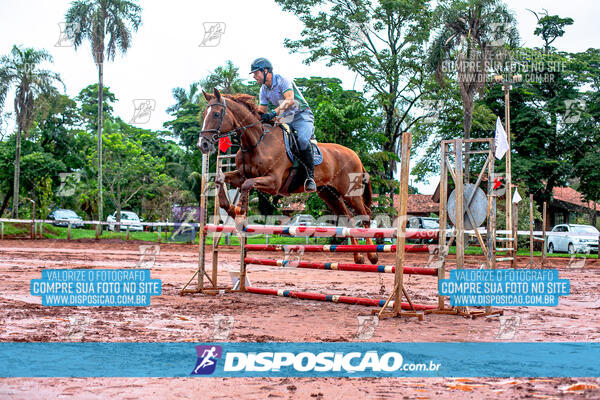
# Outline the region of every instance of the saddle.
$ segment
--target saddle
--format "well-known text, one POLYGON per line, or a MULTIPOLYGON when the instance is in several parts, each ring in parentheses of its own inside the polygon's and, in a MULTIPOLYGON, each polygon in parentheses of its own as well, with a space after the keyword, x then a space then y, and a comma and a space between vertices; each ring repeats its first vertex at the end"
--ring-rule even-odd
MULTIPOLYGON (((289 194, 305 184, 306 172, 297 160, 299 152, 299 148, 297 134, 290 126, 284 123, 279 123, 283 133, 283 137, 286 151, 288 157, 292 163, 292 166, 289 171, 289 174, 280 191, 281 194, 285 195, 289 194)), ((311 145, 313 153, 314 166, 320 165, 323 161, 323 156, 317 144, 316 140, 311 140, 311 145)))
MULTIPOLYGON (((299 147, 298 143, 297 132, 288 125, 284 123, 277 124, 282 128, 285 146, 287 155, 291 162, 295 165, 297 165, 296 157, 298 156, 299 152, 299 147)), ((312 146, 313 154, 313 160, 315 166, 320 165, 323 161, 323 157, 315 139, 310 141, 312 146)))

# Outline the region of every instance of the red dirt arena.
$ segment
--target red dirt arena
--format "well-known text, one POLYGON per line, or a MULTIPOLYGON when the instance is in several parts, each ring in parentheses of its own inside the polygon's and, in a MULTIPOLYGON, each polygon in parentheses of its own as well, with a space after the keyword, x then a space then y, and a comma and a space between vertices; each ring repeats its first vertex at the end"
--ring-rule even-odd
MULTIPOLYGON (((213 341, 258 342, 279 341, 314 342, 390 341, 399 342, 597 342, 600 338, 599 260, 549 258, 546 268, 559 268, 561 279, 570 279, 571 295, 561 298, 558 307, 507 307, 503 315, 519 317, 514 330, 503 333, 498 316, 471 319, 450 315, 426 315, 421 323, 414 318, 383 319, 369 335, 359 332, 358 316, 369 316, 373 307, 328 303, 260 295, 235 293, 214 296, 194 295, 179 296, 179 292, 197 267, 198 246, 162 243, 157 257, 142 259, 139 246, 151 243, 105 240, 101 241, 5 240, 0 243, 0 305, 1 309, 0 338, 3 342, 103 342, 208 342, 213 341), (65 268, 133 268, 137 266, 151 269, 153 278, 162 280, 162 295, 153 297, 151 307, 43 307, 39 297, 30 296, 30 280, 40 278, 42 269, 65 268), (215 328, 219 319, 227 321, 227 328, 219 330, 215 328)), ((351 398, 384 399, 388 398, 433 399, 529 398, 538 399, 567 398, 600 399, 600 381, 595 378, 514 378, 502 379, 480 378, 202 378, 2 378, 0 382, 0 398, 23 399, 74 398, 239 398, 328 399, 351 398)), ((260 266, 249 266, 248 275, 252 286, 385 299, 392 289, 394 275, 260 266)), ((405 276, 405 284, 414 302, 428 304, 436 303, 436 280, 429 276, 405 276)), ((221 284, 230 284, 229 271, 239 271, 239 251, 236 246, 220 250, 219 279, 221 284)), ((407 254, 407 266, 426 266, 429 254, 407 254)), ((478 267, 484 262, 483 258, 466 255, 466 267, 478 267)), ((310 261, 332 261, 331 254, 311 253, 310 261)), ((380 254, 380 264, 393 264, 394 254, 380 254)), ((352 262, 352 253, 334 255, 336 261, 352 262)), ((520 267, 527 267, 530 258, 522 257, 517 261, 520 267)), ((254 253, 255 257, 272 258, 272 254, 254 253)), ((451 256, 446 268, 454 268, 451 256)), ((208 251, 207 270, 211 265, 208 251)))

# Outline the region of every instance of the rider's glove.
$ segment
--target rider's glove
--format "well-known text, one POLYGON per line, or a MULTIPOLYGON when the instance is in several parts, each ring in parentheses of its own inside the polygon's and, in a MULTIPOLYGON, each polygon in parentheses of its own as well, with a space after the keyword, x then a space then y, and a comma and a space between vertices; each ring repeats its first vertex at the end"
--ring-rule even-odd
POLYGON ((267 122, 271 120, 276 117, 276 113, 273 111, 269 112, 268 112, 261 115, 261 122, 267 122))

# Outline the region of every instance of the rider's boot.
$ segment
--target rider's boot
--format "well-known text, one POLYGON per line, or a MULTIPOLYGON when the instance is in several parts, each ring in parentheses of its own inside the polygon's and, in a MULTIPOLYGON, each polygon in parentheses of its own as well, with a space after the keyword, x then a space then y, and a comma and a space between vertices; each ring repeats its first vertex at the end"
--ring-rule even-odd
POLYGON ((314 179, 314 162, 313 157, 312 146, 309 145, 307 149, 303 150, 300 150, 299 154, 300 162, 305 168, 307 175, 304 185, 305 192, 315 192, 317 188, 314 179))

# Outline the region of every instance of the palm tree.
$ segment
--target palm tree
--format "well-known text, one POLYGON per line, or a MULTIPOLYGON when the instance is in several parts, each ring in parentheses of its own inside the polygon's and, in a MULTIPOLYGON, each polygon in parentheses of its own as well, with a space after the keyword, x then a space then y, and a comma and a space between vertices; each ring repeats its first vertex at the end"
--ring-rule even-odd
POLYGON ((14 108, 17 126, 13 194, 13 207, 12 214, 14 218, 18 218, 20 179, 20 169, 21 143, 22 135, 27 136, 37 113, 38 97, 56 90, 53 86, 54 81, 60 81, 58 74, 39 68, 39 64, 47 61, 52 62, 52 58, 49 53, 44 50, 36 50, 32 48, 24 48, 13 46, 10 55, 0 57, 0 112, 4 106, 8 90, 14 85, 16 89, 16 93, 14 101, 14 108))
POLYGON ((176 102, 174 105, 165 110, 170 114, 175 114, 179 110, 183 108, 187 103, 200 104, 200 99, 204 99, 199 89, 199 82, 195 82, 190 84, 188 92, 184 88, 178 87, 172 89, 172 94, 176 102))
MULTIPOLYGON (((85 41, 89 41, 91 46, 93 58, 98 68, 98 143, 97 147, 98 159, 98 207, 99 221, 103 221, 102 172, 102 161, 103 101, 102 97, 103 87, 103 65, 105 57, 109 61, 113 60, 118 49, 123 55, 131 46, 132 30, 136 32, 141 22, 141 7, 133 1, 121 0, 78 0, 73 2, 66 14, 67 33, 72 40, 76 50, 85 41)), ((101 225, 98 225, 98 230, 101 234, 101 225)))
MULTIPOLYGON (((440 28, 433 42, 429 55, 428 63, 431 69, 435 70, 438 83, 444 86, 446 60, 456 59, 457 78, 463 105, 463 126, 465 139, 469 139, 471 132, 475 93, 482 91, 485 86, 492 58, 498 51, 504 51, 506 46, 516 46, 518 41, 518 33, 514 16, 501 0, 442 0, 438 5, 436 12, 440 28)), ((469 171, 469 154, 465 158, 465 171, 469 171)))

